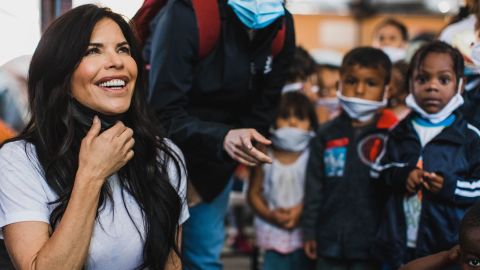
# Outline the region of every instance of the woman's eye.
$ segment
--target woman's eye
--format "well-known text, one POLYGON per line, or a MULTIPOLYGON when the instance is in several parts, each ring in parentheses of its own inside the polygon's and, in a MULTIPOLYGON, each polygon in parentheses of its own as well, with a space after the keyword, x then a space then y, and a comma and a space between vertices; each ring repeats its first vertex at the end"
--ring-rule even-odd
POLYGON ((121 47, 119 48, 119 52, 123 53, 130 54, 130 48, 126 46, 121 47))
POLYGON ((480 259, 471 259, 473 260, 468 260, 468 265, 471 266, 476 267, 480 267, 480 259))
POLYGON ((93 47, 94 48, 90 48, 86 51, 85 55, 87 56, 88 55, 96 54, 100 53, 100 52, 99 48, 93 47))

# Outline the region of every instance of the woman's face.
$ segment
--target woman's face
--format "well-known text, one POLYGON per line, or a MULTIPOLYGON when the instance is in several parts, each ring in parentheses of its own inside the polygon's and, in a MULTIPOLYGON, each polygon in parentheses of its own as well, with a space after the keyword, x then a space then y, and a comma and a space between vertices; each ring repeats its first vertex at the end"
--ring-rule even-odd
POLYGON ((88 48, 84 56, 79 65, 73 73, 71 84, 72 94, 75 99, 84 105, 94 110, 107 115, 113 115, 126 112, 130 106, 137 76, 137 66, 135 61, 130 54, 130 47, 117 23, 109 18, 104 18, 97 23, 93 30, 88 48))

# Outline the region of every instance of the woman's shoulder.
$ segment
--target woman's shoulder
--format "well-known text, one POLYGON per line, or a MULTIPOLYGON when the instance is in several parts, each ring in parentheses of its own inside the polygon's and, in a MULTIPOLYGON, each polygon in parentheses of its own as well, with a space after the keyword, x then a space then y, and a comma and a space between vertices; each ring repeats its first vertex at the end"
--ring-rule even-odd
POLYGON ((36 160, 36 153, 35 146, 31 143, 24 140, 16 140, 4 144, 0 149, 0 160, 15 160, 32 159, 36 160))

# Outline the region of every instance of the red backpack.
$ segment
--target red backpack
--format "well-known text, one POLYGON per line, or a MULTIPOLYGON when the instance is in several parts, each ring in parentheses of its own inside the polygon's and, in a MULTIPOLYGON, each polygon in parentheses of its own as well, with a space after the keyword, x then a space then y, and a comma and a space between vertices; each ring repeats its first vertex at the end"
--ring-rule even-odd
MULTIPOLYGON (((191 0, 196 17, 199 33, 199 59, 202 59, 210 53, 215 47, 219 39, 221 30, 221 24, 220 13, 218 4, 218 0, 191 0)), ((140 41, 142 47, 150 34, 150 23, 156 15, 166 4, 168 0, 144 0, 143 4, 132 19, 134 22, 140 41)), ((285 21, 280 29, 277 33, 271 45, 272 55, 275 56, 283 49, 285 38, 285 21)))

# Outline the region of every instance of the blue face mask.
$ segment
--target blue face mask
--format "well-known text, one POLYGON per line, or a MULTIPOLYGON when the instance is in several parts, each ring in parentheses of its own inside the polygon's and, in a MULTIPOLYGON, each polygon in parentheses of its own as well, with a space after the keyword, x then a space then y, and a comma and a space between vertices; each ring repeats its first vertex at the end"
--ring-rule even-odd
POLYGON ((285 10, 283 6, 283 0, 228 0, 228 4, 233 10, 242 23, 249 29, 260 29, 268 26, 278 18, 285 14, 285 10))

